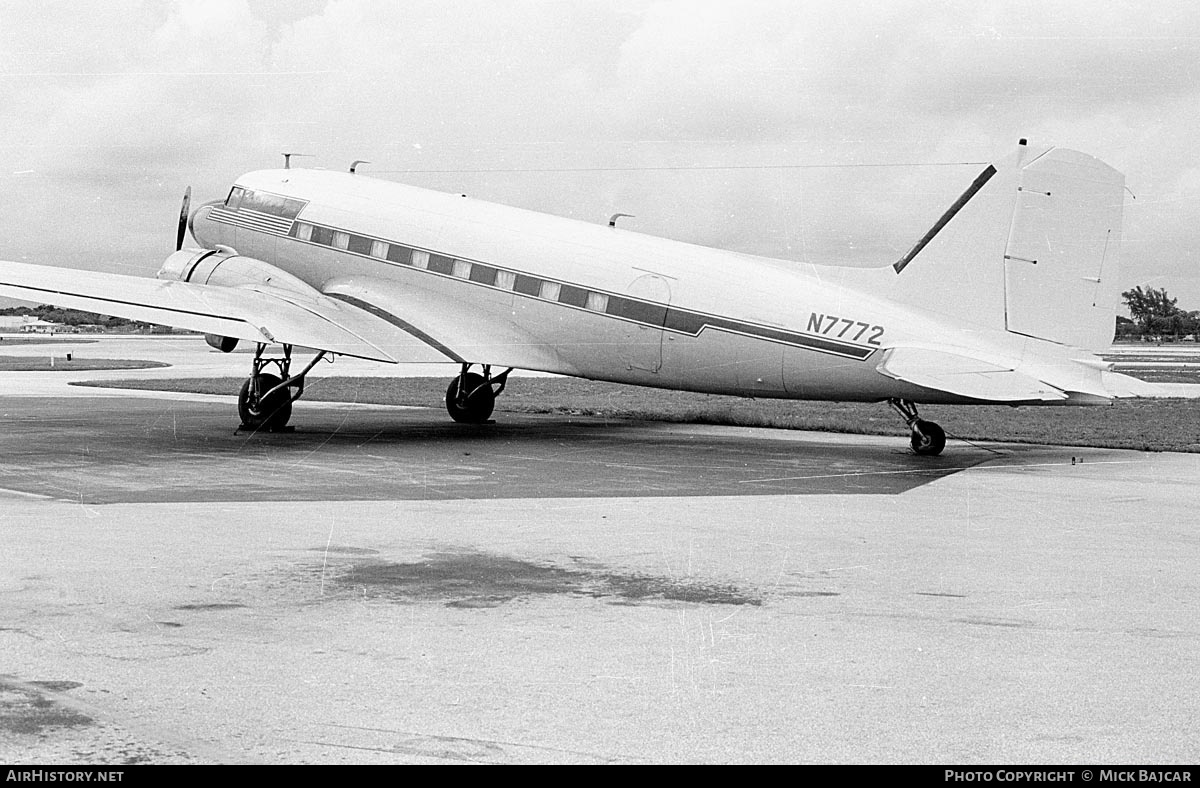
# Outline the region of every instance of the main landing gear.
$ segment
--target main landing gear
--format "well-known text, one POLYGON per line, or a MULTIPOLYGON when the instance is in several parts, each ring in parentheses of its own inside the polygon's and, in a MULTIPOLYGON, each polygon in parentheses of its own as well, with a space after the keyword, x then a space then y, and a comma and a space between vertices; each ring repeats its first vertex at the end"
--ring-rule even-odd
POLYGON ((451 381, 447 389, 445 401, 448 413, 455 422, 470 424, 482 424, 488 421, 494 409, 495 399, 503 390, 512 367, 495 377, 491 377, 491 365, 482 365, 482 375, 470 372, 471 363, 463 363, 460 374, 451 381))
POLYGON ((283 344, 283 358, 268 358, 263 356, 266 345, 260 342, 256 348, 251 375, 242 386, 238 399, 238 409, 242 428, 255 431, 279 432, 288 430, 287 425, 291 415, 293 402, 299 398, 303 392, 306 374, 326 356, 326 351, 320 351, 300 373, 289 377, 293 345, 283 344), (278 375, 263 371, 272 365, 276 367, 278 375))
POLYGON ((944 430, 936 423, 920 419, 915 404, 904 399, 889 399, 888 404, 904 419, 911 432, 910 444, 915 454, 925 456, 935 456, 940 454, 945 447, 946 439, 944 430))

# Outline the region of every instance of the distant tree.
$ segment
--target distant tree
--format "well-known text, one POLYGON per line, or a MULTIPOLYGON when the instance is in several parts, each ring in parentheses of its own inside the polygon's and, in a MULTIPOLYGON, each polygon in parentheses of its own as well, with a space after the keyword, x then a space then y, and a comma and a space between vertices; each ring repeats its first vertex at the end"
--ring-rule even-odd
POLYGON ((1129 340, 1143 336, 1143 332, 1140 326, 1132 320, 1123 316, 1119 315, 1116 317, 1115 338, 1121 340, 1129 340))
POLYGON ((108 316, 73 309, 61 308, 43 304, 35 307, 12 307, 0 309, 0 315, 19 315, 32 316, 45 321, 59 324, 75 326, 82 325, 99 325, 109 329, 133 325, 133 321, 122 318, 108 316))
POLYGON ((1183 313, 1177 306, 1177 299, 1169 296, 1164 288, 1155 289, 1138 287, 1124 292, 1122 296, 1133 319, 1141 328, 1143 333, 1162 335, 1173 334, 1179 337, 1183 336, 1184 318, 1187 313, 1183 313))
POLYGON ((1196 310, 1182 313, 1183 333, 1186 336, 1192 335, 1193 339, 1200 340, 1200 310, 1196 310))

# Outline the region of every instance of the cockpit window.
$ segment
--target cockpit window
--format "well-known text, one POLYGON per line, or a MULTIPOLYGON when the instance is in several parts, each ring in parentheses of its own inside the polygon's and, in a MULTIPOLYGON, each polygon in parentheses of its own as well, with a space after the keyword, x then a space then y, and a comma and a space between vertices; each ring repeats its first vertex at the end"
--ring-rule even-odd
POLYGON ((278 216, 283 218, 294 219, 304 206, 304 202, 261 192, 248 192, 242 203, 242 209, 249 209, 278 216))
POLYGON ((251 210, 287 219, 294 219, 307 203, 303 201, 284 197, 277 195, 234 187, 226 204, 231 209, 251 210))

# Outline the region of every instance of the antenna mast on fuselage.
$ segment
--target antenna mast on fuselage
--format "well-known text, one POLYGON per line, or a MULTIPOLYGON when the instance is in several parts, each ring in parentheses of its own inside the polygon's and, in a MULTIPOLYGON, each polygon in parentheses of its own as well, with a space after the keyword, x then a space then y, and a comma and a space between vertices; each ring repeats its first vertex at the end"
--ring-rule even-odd
POLYGON ((291 157, 295 156, 300 157, 311 157, 315 156, 311 154, 297 153, 293 153, 285 152, 280 155, 283 155, 285 162, 284 169, 290 169, 290 161, 291 157))

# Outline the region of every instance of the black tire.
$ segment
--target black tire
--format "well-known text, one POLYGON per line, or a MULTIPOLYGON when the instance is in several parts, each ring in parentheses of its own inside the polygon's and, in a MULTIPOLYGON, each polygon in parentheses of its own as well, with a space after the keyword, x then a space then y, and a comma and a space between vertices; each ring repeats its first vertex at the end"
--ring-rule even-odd
POLYGON ((448 413, 455 422, 470 424, 481 424, 487 422, 494 410, 495 395, 490 385, 484 385, 485 379, 480 375, 468 372, 463 383, 465 390, 473 393, 465 402, 461 402, 459 396, 460 379, 456 377, 450 382, 446 394, 446 405, 448 413))
MULTIPOLYGON (((274 431, 282 429, 290 419, 292 408, 292 401, 289 389, 282 389, 272 394, 265 401, 257 401, 257 397, 251 397, 251 388, 254 378, 248 378, 241 388, 238 399, 238 410, 242 426, 248 429, 274 431)), ((257 381, 257 392, 265 393, 281 383, 278 377, 268 374, 259 374, 257 381)))
POLYGON ((911 443, 912 449, 917 455, 926 456, 937 456, 943 451, 946 441, 944 430, 937 424, 929 421, 918 420, 914 423, 911 436, 911 443))

